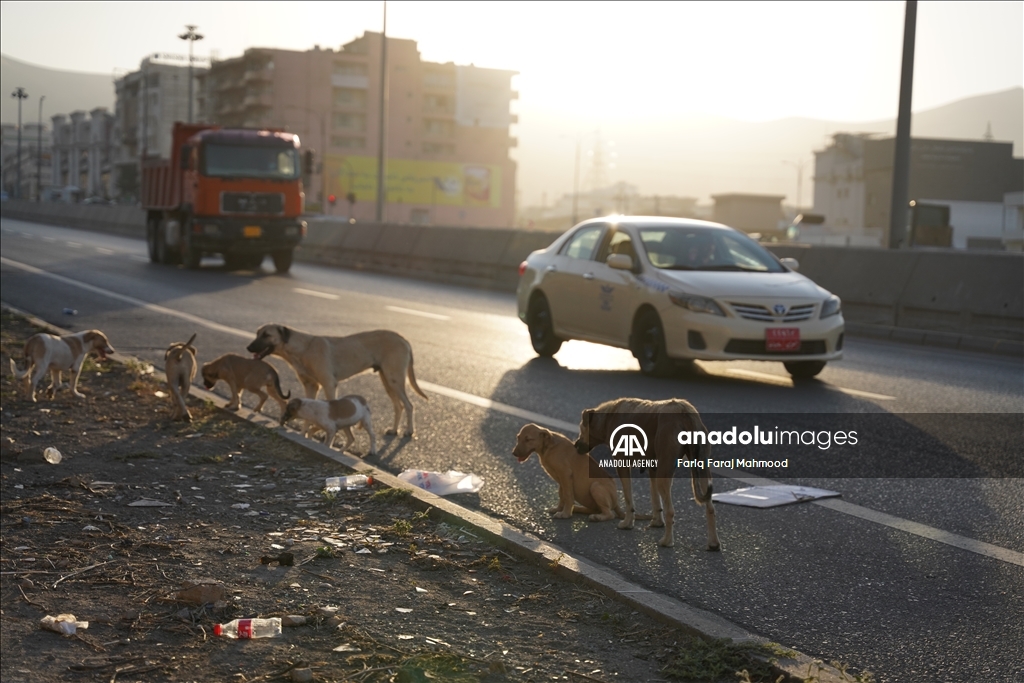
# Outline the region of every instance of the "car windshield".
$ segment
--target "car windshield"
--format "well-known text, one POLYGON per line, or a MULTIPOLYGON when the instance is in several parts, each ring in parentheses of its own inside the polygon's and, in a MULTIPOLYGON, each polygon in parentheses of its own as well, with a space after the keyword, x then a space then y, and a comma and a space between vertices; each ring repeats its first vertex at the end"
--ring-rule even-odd
POLYGON ((291 180, 298 177, 298 167, 297 151, 292 147, 228 145, 218 144, 208 144, 204 151, 203 174, 210 177, 253 178, 291 180))
POLYGON ((662 227, 639 228, 640 239, 650 263, 656 268, 669 270, 722 271, 786 272, 785 268, 768 252, 756 242, 741 233, 718 229, 694 227, 662 227))

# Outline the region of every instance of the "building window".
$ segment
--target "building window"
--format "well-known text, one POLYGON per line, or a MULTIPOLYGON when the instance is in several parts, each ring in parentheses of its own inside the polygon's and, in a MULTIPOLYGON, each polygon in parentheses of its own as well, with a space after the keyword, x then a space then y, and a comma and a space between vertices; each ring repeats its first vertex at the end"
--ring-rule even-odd
POLYGON ((446 89, 454 87, 454 81, 453 74, 442 72, 427 72, 423 78, 423 82, 424 86, 439 89, 446 89))
POLYGON ((348 75, 367 76, 367 65, 362 63, 334 62, 333 67, 333 75, 348 75))
POLYGON ((332 136, 331 143, 333 147, 349 149, 358 148, 365 148, 366 145, 365 138, 357 137, 332 136))
POLYGON ((366 90, 361 89, 336 87, 333 91, 334 104, 338 106, 349 107, 363 109, 366 105, 366 90))
POLYGON ((333 115, 333 128, 337 130, 364 131, 366 126, 365 123, 365 115, 361 114, 340 113, 336 112, 333 115))
POLYGON ((424 96, 424 110, 429 113, 433 113, 454 114, 454 102, 452 97, 444 95, 437 95, 429 94, 424 96))
POLYGON ((454 124, 450 121, 431 119, 424 119, 424 134, 428 136, 448 138, 453 137, 454 133, 454 124))
POLYGON ((424 154, 455 154, 455 145, 450 143, 439 143, 425 142, 422 147, 424 154))

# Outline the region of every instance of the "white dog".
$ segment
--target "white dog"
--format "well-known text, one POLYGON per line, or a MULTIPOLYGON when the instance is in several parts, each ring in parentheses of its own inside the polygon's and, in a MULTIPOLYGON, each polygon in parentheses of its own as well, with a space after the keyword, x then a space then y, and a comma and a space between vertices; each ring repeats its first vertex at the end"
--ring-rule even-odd
POLYGON ((371 412, 365 399, 357 395, 349 395, 338 399, 327 401, 305 398, 294 398, 289 401, 281 418, 282 425, 295 418, 305 420, 307 424, 307 437, 313 425, 317 426, 326 432, 325 444, 332 449, 336 434, 340 430, 346 434, 346 442, 342 450, 347 450, 355 440, 350 427, 360 425, 368 434, 370 442, 369 455, 376 455, 376 439, 372 424, 371 412))
POLYGON ((70 386, 73 395, 84 399, 84 395, 77 390, 77 386, 85 358, 91 353, 95 353, 101 361, 114 351, 105 335, 98 330, 89 330, 60 337, 51 334, 41 333, 31 336, 25 343, 23 352, 27 360, 27 365, 25 371, 19 371, 14 360, 10 359, 11 370, 16 380, 23 382, 24 393, 35 403, 37 385, 48 371, 52 379, 48 395, 52 397, 62 384, 62 372, 67 371, 72 374, 70 386))

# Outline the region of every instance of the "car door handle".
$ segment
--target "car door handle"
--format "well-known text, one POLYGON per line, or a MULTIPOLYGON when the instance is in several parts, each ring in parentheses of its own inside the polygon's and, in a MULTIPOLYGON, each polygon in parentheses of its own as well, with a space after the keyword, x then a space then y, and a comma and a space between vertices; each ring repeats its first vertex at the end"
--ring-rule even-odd
POLYGON ((545 268, 545 272, 554 272, 557 270, 555 266, 554 265, 550 265, 545 268))
POLYGON ((594 279, 594 275, 591 273, 587 272, 582 275, 583 279, 587 280, 591 280, 594 279))

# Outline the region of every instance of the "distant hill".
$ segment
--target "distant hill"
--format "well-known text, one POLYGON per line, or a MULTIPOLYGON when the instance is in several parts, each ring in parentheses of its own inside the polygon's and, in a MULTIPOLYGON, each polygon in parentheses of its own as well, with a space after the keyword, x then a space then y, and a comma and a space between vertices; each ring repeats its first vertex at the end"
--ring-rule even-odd
POLYGON ((66 114, 76 110, 88 111, 96 107, 105 107, 114 112, 115 94, 112 74, 101 74, 58 70, 34 65, 14 59, 6 55, 0 55, 0 81, 3 85, 4 96, 0 102, 0 117, 4 123, 17 123, 17 101, 8 95, 18 86, 24 87, 30 97, 22 103, 23 122, 37 122, 39 97, 44 94, 43 113, 44 124, 49 125, 51 115, 61 113, 66 114))

